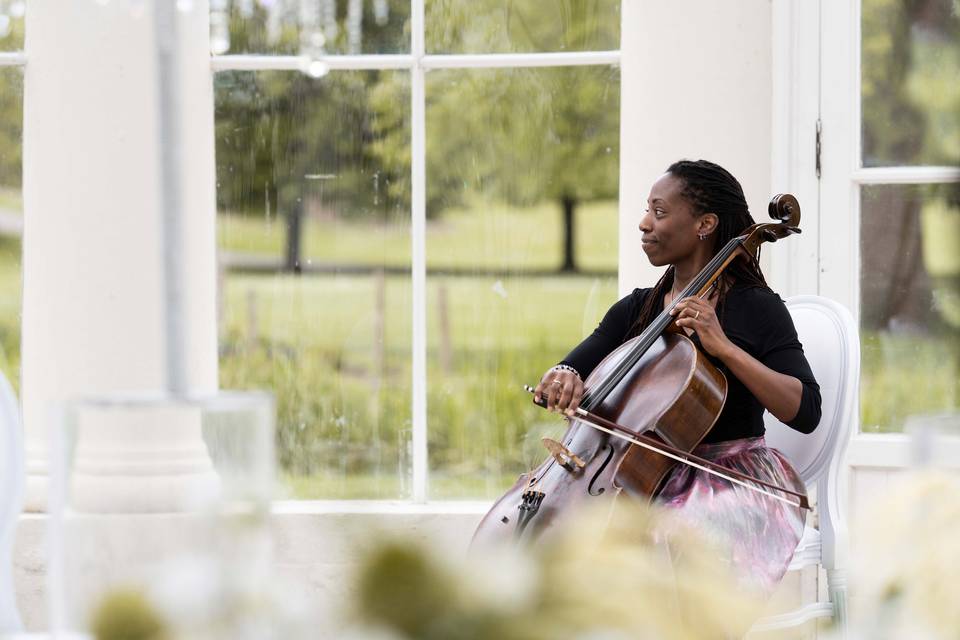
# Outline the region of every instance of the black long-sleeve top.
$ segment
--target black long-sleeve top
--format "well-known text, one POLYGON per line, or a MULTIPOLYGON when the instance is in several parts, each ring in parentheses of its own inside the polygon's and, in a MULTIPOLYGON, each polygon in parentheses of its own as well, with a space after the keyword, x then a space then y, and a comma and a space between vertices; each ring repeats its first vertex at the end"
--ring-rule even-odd
MULTIPOLYGON (((723 331, 732 342, 771 369, 796 378, 802 383, 802 394, 798 414, 787 425, 803 433, 811 433, 819 422, 821 414, 821 397, 819 387, 805 357, 790 315, 782 299, 769 289, 756 286, 733 286, 718 309, 718 317, 723 331)), ((561 362, 575 368, 585 379, 604 357, 625 341, 651 289, 636 289, 611 307, 595 331, 571 351, 561 362)), ((720 360, 707 354, 708 358, 728 379, 727 399, 718 420, 703 442, 716 442, 764 435, 763 406, 740 380, 733 376, 720 360)), ((695 334, 690 338, 700 347, 699 339, 695 334)), ((662 299, 657 308, 663 309, 662 299)))

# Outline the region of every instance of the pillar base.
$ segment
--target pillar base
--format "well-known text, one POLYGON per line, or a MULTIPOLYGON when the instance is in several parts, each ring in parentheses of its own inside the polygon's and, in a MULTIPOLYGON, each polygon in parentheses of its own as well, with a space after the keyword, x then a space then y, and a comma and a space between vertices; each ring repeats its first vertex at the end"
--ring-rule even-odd
POLYGON ((56 499, 72 511, 84 513, 157 513, 195 511, 213 505, 220 495, 220 483, 203 438, 203 409, 199 405, 173 399, 139 400, 109 399, 110 400, 77 403, 68 409, 52 440, 53 464, 58 465, 51 478, 55 482, 56 499))

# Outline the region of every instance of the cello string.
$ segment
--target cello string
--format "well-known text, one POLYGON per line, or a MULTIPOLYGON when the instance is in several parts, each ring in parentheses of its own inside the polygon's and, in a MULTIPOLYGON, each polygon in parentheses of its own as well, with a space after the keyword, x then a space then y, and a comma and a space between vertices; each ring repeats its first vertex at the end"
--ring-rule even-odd
POLYGON ((575 411, 581 416, 581 421, 593 428, 672 459, 676 461, 698 469, 722 478, 730 482, 775 499, 797 508, 804 508, 803 504, 778 495, 722 473, 690 460, 663 450, 626 435, 617 432, 592 422, 589 418, 589 413, 579 408, 575 411))
POLYGON ((637 344, 614 369, 608 377, 597 385, 596 391, 585 395, 582 404, 589 409, 593 409, 602 402, 630 370, 634 367, 673 320, 669 313, 679 300, 702 288, 705 283, 736 250, 742 244, 744 237, 739 236, 730 240, 707 264, 668 307, 663 310, 640 335, 637 344))

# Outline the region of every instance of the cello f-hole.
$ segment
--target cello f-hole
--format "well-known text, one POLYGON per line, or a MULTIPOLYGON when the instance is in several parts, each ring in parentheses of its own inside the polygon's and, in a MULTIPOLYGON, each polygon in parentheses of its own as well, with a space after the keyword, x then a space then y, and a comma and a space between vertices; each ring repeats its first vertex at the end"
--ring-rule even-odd
POLYGON ((588 489, 588 494, 592 496, 600 496, 605 492, 605 488, 601 487, 594 493, 594 485, 604 470, 611 460, 614 452, 612 444, 606 443, 607 455, 600 467, 591 479, 588 489))

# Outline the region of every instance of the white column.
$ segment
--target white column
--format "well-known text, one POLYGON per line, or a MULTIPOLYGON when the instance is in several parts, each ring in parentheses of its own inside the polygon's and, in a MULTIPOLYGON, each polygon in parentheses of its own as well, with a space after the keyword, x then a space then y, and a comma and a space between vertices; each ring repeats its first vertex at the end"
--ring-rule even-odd
POLYGON ((771 194, 771 115, 772 93, 771 56, 771 0, 743 0, 736 2, 716 2, 712 0, 622 0, 621 70, 620 289, 623 294, 637 287, 652 286, 660 272, 650 266, 640 248, 637 227, 651 184, 675 159, 708 159, 722 165, 741 181, 754 218, 759 222, 769 221, 766 210, 771 194))
MULTIPOLYGON (((24 79, 23 188, 24 198, 22 392, 28 470, 27 509, 42 509, 46 493, 48 412, 58 401, 123 393, 163 393, 166 383, 164 282, 161 223, 161 154, 155 13, 151 2, 75 0, 68 2, 30 2, 27 7, 25 52, 28 60, 24 79)), ((212 83, 209 63, 207 2, 194 0, 190 10, 179 13, 179 50, 180 136, 190 147, 179 168, 184 229, 177 242, 186 278, 183 284, 183 321, 188 392, 207 393, 217 389, 215 258, 215 180, 212 83)))

